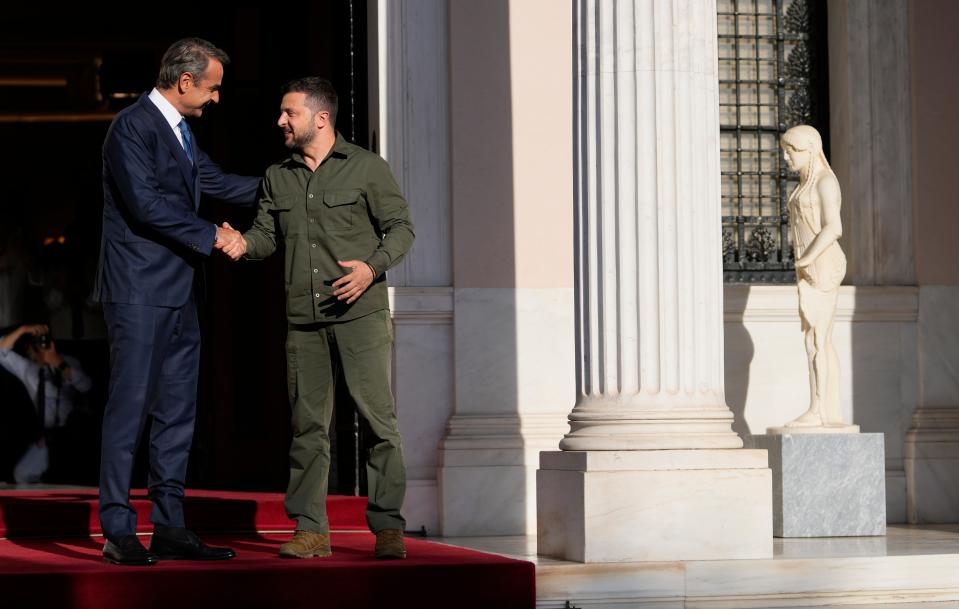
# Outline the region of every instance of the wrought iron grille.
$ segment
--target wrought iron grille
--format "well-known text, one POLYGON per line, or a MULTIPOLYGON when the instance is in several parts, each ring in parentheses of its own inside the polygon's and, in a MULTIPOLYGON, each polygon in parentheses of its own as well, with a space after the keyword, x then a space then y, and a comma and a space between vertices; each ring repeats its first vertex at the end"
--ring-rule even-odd
POLYGON ((788 227, 787 198, 798 177, 786 167, 779 149, 779 136, 795 124, 812 124, 823 134, 824 144, 828 145, 828 100, 825 53, 825 0, 717 0, 718 23, 724 279, 728 282, 777 283, 794 281, 794 260, 788 227))

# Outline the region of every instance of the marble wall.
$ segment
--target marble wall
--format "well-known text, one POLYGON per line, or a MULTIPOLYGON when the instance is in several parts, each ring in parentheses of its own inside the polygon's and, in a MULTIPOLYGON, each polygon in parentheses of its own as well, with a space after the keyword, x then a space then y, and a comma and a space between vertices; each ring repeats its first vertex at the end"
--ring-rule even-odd
POLYGON ((959 241, 956 237, 959 215, 955 194, 956 142, 959 137, 959 121, 955 121, 955 109, 959 101, 959 85, 955 78, 943 78, 942 74, 950 74, 959 48, 959 39, 954 34, 959 18, 959 4, 946 0, 909 2, 910 52, 912 111, 913 196, 915 212, 914 256, 919 287, 919 315, 918 348, 919 376, 918 405, 906 446, 906 469, 908 485, 908 509, 910 522, 959 522, 959 346, 959 324, 956 313, 959 300, 959 241))
POLYGON ((394 368, 393 381, 399 425, 404 445, 408 484, 404 513, 410 530, 436 531, 438 527, 437 490, 438 444, 453 409, 453 297, 450 288, 390 288, 390 295, 395 329, 394 368))
POLYGON ((940 285, 919 287, 919 319, 918 342, 919 377, 918 406, 912 420, 912 427, 907 435, 905 450, 905 469, 907 476, 907 507, 909 523, 946 523, 959 522, 959 325, 956 314, 959 297, 959 285, 940 285))

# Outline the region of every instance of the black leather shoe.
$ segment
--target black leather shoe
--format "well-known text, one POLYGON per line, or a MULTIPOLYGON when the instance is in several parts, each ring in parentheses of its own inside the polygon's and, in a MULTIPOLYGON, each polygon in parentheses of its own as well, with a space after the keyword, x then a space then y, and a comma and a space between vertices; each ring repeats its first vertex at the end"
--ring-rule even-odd
POLYGON ((143 547, 136 535, 128 535, 107 540, 103 548, 103 555, 105 560, 114 564, 123 565, 137 565, 146 566, 155 564, 158 559, 156 555, 143 547))
POLYGON ((161 560, 221 560, 233 558, 236 554, 233 549, 222 547, 211 547, 203 543, 196 534, 187 529, 179 527, 168 527, 157 525, 154 530, 149 549, 161 560))

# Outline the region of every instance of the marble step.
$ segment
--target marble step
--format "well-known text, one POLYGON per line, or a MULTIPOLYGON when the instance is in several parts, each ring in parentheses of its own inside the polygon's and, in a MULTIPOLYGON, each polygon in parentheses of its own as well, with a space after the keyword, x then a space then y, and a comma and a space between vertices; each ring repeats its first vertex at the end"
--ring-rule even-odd
POLYGON ((535 537, 450 539, 445 542, 536 561, 537 569, 537 607, 543 609, 574 607, 585 609, 786 609, 802 607, 893 607, 901 609, 923 603, 923 609, 959 609, 959 525, 906 526, 889 524, 886 536, 842 538, 775 539, 773 559, 632 563, 581 564, 536 557, 535 537))

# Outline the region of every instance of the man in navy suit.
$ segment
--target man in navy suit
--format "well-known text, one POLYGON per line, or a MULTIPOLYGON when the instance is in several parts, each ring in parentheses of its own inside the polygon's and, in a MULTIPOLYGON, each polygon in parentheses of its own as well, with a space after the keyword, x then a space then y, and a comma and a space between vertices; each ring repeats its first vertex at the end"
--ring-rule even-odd
POLYGON ((193 287, 195 272, 205 256, 234 242, 240 235, 225 223, 220 227, 197 216, 201 192, 231 203, 253 205, 260 179, 223 173, 197 146, 185 118, 201 116, 205 107, 218 102, 227 54, 205 40, 191 38, 175 42, 164 55, 155 89, 115 116, 103 145, 104 204, 102 240, 94 295, 103 305, 110 343, 110 395, 104 412, 100 478, 100 521, 107 541, 103 549, 106 559, 117 564, 152 564, 159 559, 224 559, 234 557, 233 549, 208 547, 185 527, 182 506, 189 451, 194 430, 200 339, 193 287), (151 514, 154 530, 149 552, 136 537, 136 513, 128 502, 133 464, 139 438, 149 416, 153 418, 150 434, 149 494, 154 506, 151 514))

